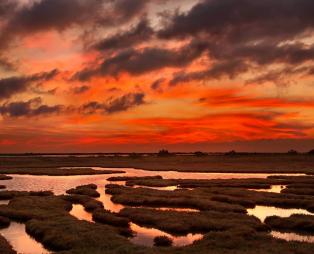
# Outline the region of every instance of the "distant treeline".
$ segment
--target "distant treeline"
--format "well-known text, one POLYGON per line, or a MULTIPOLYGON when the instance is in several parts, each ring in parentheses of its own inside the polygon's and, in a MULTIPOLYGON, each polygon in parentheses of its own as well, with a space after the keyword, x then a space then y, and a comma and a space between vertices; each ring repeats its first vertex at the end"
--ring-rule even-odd
POLYGON ((233 150, 226 152, 204 152, 200 151, 192 152, 170 152, 165 149, 163 149, 156 153, 137 153, 133 152, 129 153, 122 153, 118 152, 114 153, 0 153, 0 156, 5 157, 23 156, 56 157, 72 157, 70 156, 77 157, 97 157, 124 156, 136 157, 147 156, 156 156, 163 157, 179 155, 184 156, 208 156, 227 155, 231 155, 229 156, 236 155, 278 155, 287 154, 291 155, 304 154, 314 155, 314 149, 307 152, 302 153, 292 149, 286 152, 238 152, 233 150))

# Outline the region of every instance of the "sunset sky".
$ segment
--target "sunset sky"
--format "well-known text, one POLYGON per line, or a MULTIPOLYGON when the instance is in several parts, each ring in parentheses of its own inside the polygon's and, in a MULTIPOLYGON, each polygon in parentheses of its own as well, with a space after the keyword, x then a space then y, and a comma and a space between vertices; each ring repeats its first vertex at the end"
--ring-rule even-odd
POLYGON ((314 0, 49 0, 0 0, 0 152, 151 152, 164 148, 174 151, 226 151, 234 149, 238 151, 287 151, 291 148, 306 152, 314 147, 314 0))

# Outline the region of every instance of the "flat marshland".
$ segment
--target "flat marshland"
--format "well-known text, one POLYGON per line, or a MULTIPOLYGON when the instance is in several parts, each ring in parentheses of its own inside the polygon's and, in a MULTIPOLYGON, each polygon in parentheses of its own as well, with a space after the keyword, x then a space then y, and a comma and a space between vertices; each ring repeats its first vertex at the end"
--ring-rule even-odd
POLYGON ((40 247, 38 253, 84 254, 123 253, 211 253, 215 254, 226 253, 246 254, 251 253, 291 253, 310 254, 314 253, 314 227, 314 156, 303 154, 292 155, 286 154, 246 154, 242 155, 207 155, 203 156, 179 155, 160 157, 153 155, 64 157, 58 156, 4 156, 0 158, 0 184, 3 188, 0 192, 0 253, 9 254, 24 252, 4 231, 31 237, 40 247), (306 242, 296 239, 281 239, 274 237, 273 231, 308 237, 306 242), (25 230, 18 233, 14 231, 14 222, 24 226, 25 230), (279 186, 279 191, 273 191, 275 186, 279 186), (74 206, 83 208, 74 210, 74 206))

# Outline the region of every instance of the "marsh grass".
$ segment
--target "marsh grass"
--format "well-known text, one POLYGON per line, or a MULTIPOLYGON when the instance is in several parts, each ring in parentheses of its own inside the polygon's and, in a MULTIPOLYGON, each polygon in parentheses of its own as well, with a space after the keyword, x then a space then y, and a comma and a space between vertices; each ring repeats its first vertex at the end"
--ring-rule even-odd
POLYGON ((15 198, 13 197, 31 196, 52 196, 53 194, 53 192, 49 191, 29 191, 31 192, 23 191, 7 191, 5 190, 0 192, 0 200, 9 200, 15 198))
POLYGON ((10 224, 10 220, 8 218, 1 216, 0 217, 0 229, 7 228, 10 224))
POLYGON ((170 247, 173 243, 172 239, 166 236, 158 236, 154 238, 154 246, 165 247, 170 247))
MULTIPOLYGON (((290 185, 288 189, 307 189, 314 181, 312 176, 288 177, 279 176, 266 179, 206 181, 190 180, 182 180, 179 184, 183 187, 194 186, 192 190, 161 191, 144 188, 129 188, 110 184, 105 192, 113 195, 112 200, 119 203, 144 206, 196 208, 202 211, 198 214, 182 213, 171 211, 156 211, 144 208, 129 208, 122 210, 120 214, 111 214, 105 219, 106 223, 92 223, 78 220, 69 214, 73 203, 82 204, 86 210, 95 211, 104 209, 102 203, 86 195, 47 196, 43 193, 15 192, 0 191, 0 199, 11 199, 8 205, 0 205, 0 216, 26 223, 26 230, 47 248, 57 251, 61 254, 203 254, 263 254, 267 253, 278 254, 313 254, 313 244, 307 243, 288 242, 272 238, 267 232, 268 228, 255 218, 244 214, 247 207, 254 205, 266 205, 291 208, 302 208, 314 211, 314 201, 312 196, 307 194, 285 193, 258 193, 245 188, 264 188, 275 183, 286 185, 290 185), (195 242, 191 245, 186 247, 150 248, 135 245, 120 235, 129 231, 124 227, 107 225, 122 215, 126 218, 135 218, 139 224, 151 225, 164 230, 186 232, 190 230, 205 230, 203 239, 195 242)), ((60 170, 59 167, 89 166, 118 167, 130 167, 157 170, 177 169, 181 171, 206 172, 229 172, 282 173, 292 172, 313 174, 314 156, 296 155, 240 155, 234 156, 176 156, 164 157, 150 156, 137 159, 123 157, 75 158, 7 158, 1 159, 0 171, 4 173, 41 174, 47 175, 74 174, 86 173, 90 171, 85 169, 80 172, 75 169, 60 170)), ((148 179, 128 179, 128 183, 157 184, 165 186, 177 185, 178 180, 148 179)), ((0 235, 0 254, 12 254, 16 252, 4 252, 5 248, 10 249, 4 239, 0 235)), ((91 174, 100 174, 98 170, 91 174)), ((301 226, 304 219, 300 220, 301 226)))
POLYGON ((146 176, 140 177, 132 176, 134 177, 130 176, 118 176, 116 177, 110 177, 106 180, 111 181, 124 181, 141 180, 149 180, 160 179, 164 179, 160 176, 146 176))
POLYGON ((265 220, 265 224, 269 225, 272 229, 289 232, 293 231, 296 232, 307 233, 314 234, 314 216, 308 215, 294 214, 287 218, 283 218, 278 216, 271 216, 266 218, 265 220))
MULTIPOLYGON (((13 220, 19 215, 23 214, 25 220, 27 233, 43 244, 47 248, 62 254, 167 254, 204 254, 209 252, 213 254, 263 254, 268 253, 277 254, 288 253, 313 254, 313 244, 301 243, 291 243, 274 239, 263 232, 258 232, 252 227, 247 227, 245 222, 237 227, 226 231, 212 231, 205 234, 203 239, 195 242, 189 246, 178 248, 173 247, 165 248, 150 248, 134 245, 124 237, 119 235, 117 228, 107 225, 79 220, 68 214, 72 207, 71 202, 64 200, 64 196, 22 196, 18 197, 14 197, 7 206, 0 206, 0 215, 5 216, 13 220)), ((11 254, 16 252, 4 252, 3 249, 9 247, 2 247, 2 240, 0 238, 0 253, 11 254)), ((237 216, 247 216, 239 214, 237 216)), ((222 217, 224 213, 220 213, 222 217)))
POLYGON ((113 195, 111 199, 114 203, 119 203, 124 205, 135 206, 162 207, 185 208, 191 208, 201 210, 213 210, 226 212, 230 212, 247 213, 244 207, 238 204, 229 204, 227 203, 214 201, 204 195, 199 195, 198 193, 186 190, 168 191, 158 190, 143 188, 133 188, 116 185, 106 185, 106 193, 113 195))
POLYGON ((271 187, 272 181, 267 181, 264 179, 228 179, 224 180, 218 179, 207 180, 193 179, 153 179, 149 179, 140 178, 136 179, 129 179, 126 184, 129 186, 140 185, 140 186, 157 187, 161 187, 172 186, 176 185, 182 188, 212 187, 245 188, 256 189, 263 189, 271 187))
POLYGON ((10 176, 9 176, 1 174, 0 176, 0 180, 9 180, 14 179, 10 176))
MULTIPOLYGON (((40 242, 47 248, 54 251, 70 251, 67 253, 74 253, 71 251, 78 251, 83 249, 90 253, 94 253, 94 250, 102 250, 103 253, 107 253, 107 250, 114 250, 117 254, 120 250, 124 254, 123 249, 136 252, 140 248, 131 244, 126 238, 119 235, 117 229, 107 225, 95 224, 79 220, 68 214, 72 206, 70 202, 64 200, 62 196, 51 196, 47 197, 37 196, 23 196, 13 198, 7 206, 0 206, 0 214, 12 219, 13 220, 23 221, 26 225, 26 232, 40 242)), ((0 252, 1 254, 5 252, 0 252)))
POLYGON ((93 213, 92 215, 95 222, 97 222, 114 226, 121 227, 129 227, 129 220, 126 218, 119 216, 119 214, 116 214, 106 210, 96 209, 93 213))
POLYGON ((17 254, 16 251, 14 251, 12 247, 8 241, 0 234, 0 253, 3 254, 17 254))
POLYGON ((124 208, 119 214, 128 218, 132 221, 140 225, 157 228, 169 233, 179 235, 184 235, 190 233, 206 233, 210 231, 223 231, 242 226, 240 225, 245 225, 257 231, 267 231, 269 228, 263 224, 255 217, 241 214, 224 212, 226 213, 218 212, 201 212, 197 213, 191 212, 163 211, 145 208, 124 208))
POLYGON ((97 191, 97 185, 93 184, 89 184, 87 185, 78 186, 75 188, 73 188, 66 191, 67 194, 69 194, 84 195, 95 198, 100 197, 100 195, 97 191))
POLYGON ((61 198, 72 203, 73 204, 81 204, 84 208, 86 211, 91 212, 97 209, 102 209, 103 207, 103 203, 90 197, 85 195, 65 195, 61 198))

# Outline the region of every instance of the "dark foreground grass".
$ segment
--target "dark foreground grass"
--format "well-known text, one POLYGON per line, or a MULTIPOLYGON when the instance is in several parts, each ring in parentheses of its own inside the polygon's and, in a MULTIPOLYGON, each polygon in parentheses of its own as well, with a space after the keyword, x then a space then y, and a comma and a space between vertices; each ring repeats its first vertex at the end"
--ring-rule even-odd
POLYGON ((167 247, 171 246, 173 242, 172 239, 166 236, 158 236, 154 238, 154 246, 167 247))
MULTIPOLYGON (((14 220, 22 221, 26 223, 26 232, 42 243, 47 248, 56 251, 66 251, 66 253, 72 253, 76 250, 79 254, 81 249, 93 253, 101 250, 104 253, 118 253, 124 250, 139 250, 140 247, 132 246, 126 238, 119 236, 116 229, 107 225, 95 224, 78 220, 71 216, 68 212, 72 207, 71 203, 66 201, 61 197, 51 196, 47 197, 29 196, 15 197, 7 206, 0 206, 0 214, 5 215, 14 220)), ((146 253, 138 251, 137 253, 146 253)))
POLYGON ((185 235, 189 233, 206 233, 210 231, 224 231, 238 228, 244 225, 253 229, 256 231, 267 231, 269 228, 263 224, 256 218, 253 216, 249 216, 242 214, 235 213, 209 212, 198 212, 200 213, 190 212, 162 211, 153 209, 141 208, 124 208, 119 214, 128 218, 139 225, 157 228, 166 232, 178 235, 185 235))
POLYGON ((241 226, 227 231, 206 233, 202 240, 196 242, 190 246, 178 248, 173 247, 163 248, 151 248, 135 245, 119 234, 115 227, 101 224, 78 220, 68 213, 72 206, 70 202, 65 200, 63 196, 22 196, 18 197, 14 197, 7 206, 0 206, 0 215, 5 216, 13 220, 20 218, 26 223, 26 232, 42 243, 46 247, 60 254, 169 254, 201 254, 205 253, 218 254, 250 254, 254 253, 261 254, 269 253, 278 254, 286 253, 291 254, 312 254, 314 245, 305 243, 290 243, 274 239, 263 232, 258 232, 250 227, 241 226))
POLYGON ((284 193, 288 194, 305 195, 314 196, 314 186, 304 187, 299 188, 290 186, 286 187, 288 188, 282 190, 281 192, 284 193))
POLYGON ((7 228, 10 224, 10 220, 8 218, 1 216, 0 217, 0 229, 7 228))
POLYGON ((265 219, 265 223, 271 227, 273 229, 288 232, 294 231, 295 232, 310 234, 314 234, 314 216, 297 214, 294 214, 287 218, 284 218, 276 216, 272 216, 268 217, 265 219))
POLYGON ((1 174, 0 176, 0 180, 9 180, 14 179, 10 176, 9 176, 1 174))
POLYGON ((17 254, 16 251, 14 251, 12 247, 8 241, 0 234, 0 253, 3 254, 17 254))

